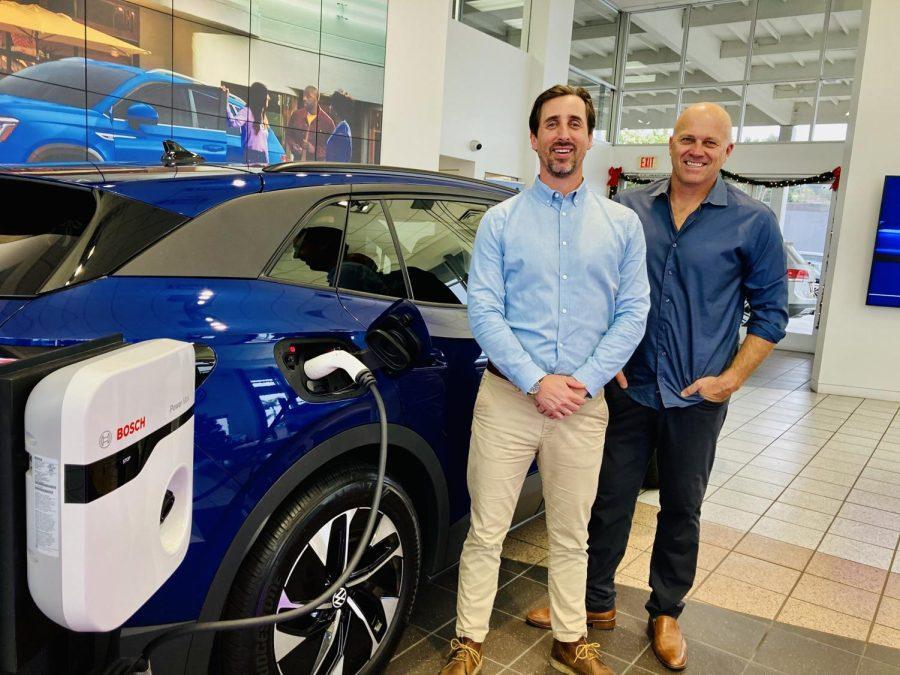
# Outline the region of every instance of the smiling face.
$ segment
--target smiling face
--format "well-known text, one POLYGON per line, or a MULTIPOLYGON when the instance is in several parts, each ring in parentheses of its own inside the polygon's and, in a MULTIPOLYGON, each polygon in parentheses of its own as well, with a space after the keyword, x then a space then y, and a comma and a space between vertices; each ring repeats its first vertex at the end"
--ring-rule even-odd
POLYGON ((567 95, 550 99, 543 103, 540 113, 537 135, 531 134, 531 145, 540 159, 542 180, 564 180, 573 179, 580 183, 583 159, 588 149, 592 146, 593 138, 588 129, 586 107, 585 102, 577 96, 567 95))
POLYGON ((669 141, 670 154, 673 168, 673 183, 693 187, 712 186, 726 160, 733 150, 734 145, 731 139, 732 122, 729 115, 723 108, 714 104, 700 103, 688 107, 677 120, 673 135, 669 141))

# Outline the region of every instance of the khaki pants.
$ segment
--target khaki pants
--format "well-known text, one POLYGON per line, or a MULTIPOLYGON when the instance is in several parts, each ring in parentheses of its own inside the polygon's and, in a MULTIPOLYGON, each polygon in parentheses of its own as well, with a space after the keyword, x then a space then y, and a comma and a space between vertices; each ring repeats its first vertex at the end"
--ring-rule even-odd
POLYGON ((482 381, 474 410, 467 479, 471 502, 471 523, 460 561, 456 634, 478 642, 484 642, 497 589, 501 551, 527 471, 536 456, 542 480, 549 545, 549 589, 553 634, 558 641, 575 642, 586 634, 585 592, 587 567, 587 528, 591 507, 596 496, 608 411, 601 392, 596 399, 588 399, 578 412, 561 420, 552 420, 539 413, 532 399, 505 380, 486 371, 482 381))

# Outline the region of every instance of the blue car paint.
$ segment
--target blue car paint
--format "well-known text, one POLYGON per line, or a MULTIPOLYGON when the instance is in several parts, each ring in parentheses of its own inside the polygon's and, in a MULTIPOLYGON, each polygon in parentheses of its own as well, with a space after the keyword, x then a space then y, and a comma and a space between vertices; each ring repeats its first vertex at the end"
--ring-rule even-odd
MULTIPOLYGON (((119 332, 129 342, 165 337, 209 345, 217 355, 216 367, 198 389, 195 407, 195 460, 194 515, 191 542, 184 563, 128 624, 134 626, 148 626, 193 619, 199 614, 216 571, 239 528, 269 488, 305 453, 341 432, 377 421, 370 402, 364 398, 321 404, 304 402, 285 380, 274 359, 274 345, 284 337, 338 337, 364 348, 366 327, 392 304, 391 300, 350 295, 263 280, 164 278, 111 276, 28 299, 0 300, 0 345, 61 346, 119 332)), ((474 339, 432 336, 433 348, 411 372, 393 378, 377 373, 390 421, 408 427, 429 443, 442 466, 449 491, 451 523, 465 515, 469 509, 465 470, 471 411, 484 360, 474 339)), ((116 179, 115 175, 80 178, 78 182, 172 209, 189 216, 248 192, 338 183, 364 191, 366 183, 458 187, 470 184, 451 177, 416 176, 388 169, 381 171, 266 173, 223 168, 217 172, 162 179, 149 175, 116 179)), ((443 324, 465 327, 465 308, 425 307, 422 312, 443 312, 443 324)), ((509 193, 497 190, 498 201, 509 193)))
MULTIPOLYGON (((160 124, 142 126, 133 130, 125 120, 111 118, 109 112, 120 100, 127 99, 140 87, 154 82, 168 85, 199 84, 192 79, 182 75, 75 57, 59 60, 72 63, 75 72, 81 72, 80 82, 84 82, 85 63, 90 69, 108 69, 130 74, 130 78, 110 91, 89 108, 9 95, 0 95, 0 117, 13 117, 20 122, 5 141, 0 142, 0 164, 26 163, 37 149, 53 145, 87 148, 86 160, 102 162, 128 162, 140 164, 157 163, 161 154, 160 139, 174 138, 190 151, 205 155, 210 161, 241 162, 243 157, 240 134, 228 131, 160 124)), ((272 162, 282 161, 285 151, 271 127, 268 138, 269 157, 272 162)), ((228 101, 237 111, 244 107, 244 102, 230 94, 228 101)), ((9 77, 28 78, 31 66, 9 77)))

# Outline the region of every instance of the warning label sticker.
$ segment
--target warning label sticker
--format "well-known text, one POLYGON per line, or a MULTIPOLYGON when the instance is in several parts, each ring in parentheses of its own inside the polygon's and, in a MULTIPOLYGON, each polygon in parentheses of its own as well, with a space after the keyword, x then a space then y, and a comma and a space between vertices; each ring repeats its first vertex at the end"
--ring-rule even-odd
POLYGON ((59 461, 54 459, 33 455, 32 459, 34 524, 34 546, 38 552, 55 557, 59 557, 59 461))

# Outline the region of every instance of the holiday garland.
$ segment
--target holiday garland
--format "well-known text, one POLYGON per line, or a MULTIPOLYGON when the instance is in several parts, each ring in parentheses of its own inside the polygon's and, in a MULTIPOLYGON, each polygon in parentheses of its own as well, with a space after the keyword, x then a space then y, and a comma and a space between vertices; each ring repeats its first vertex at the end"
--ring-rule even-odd
MULTIPOLYGON (((797 185, 831 183, 831 189, 837 191, 842 167, 836 167, 835 169, 812 176, 800 178, 784 178, 772 180, 763 180, 746 177, 721 169, 720 174, 726 179, 743 184, 758 185, 773 188, 783 188, 797 185)), ((624 174, 622 167, 610 167, 608 185, 610 198, 616 194, 620 181, 624 180, 636 184, 647 184, 657 179, 643 178, 640 174, 624 174)))

